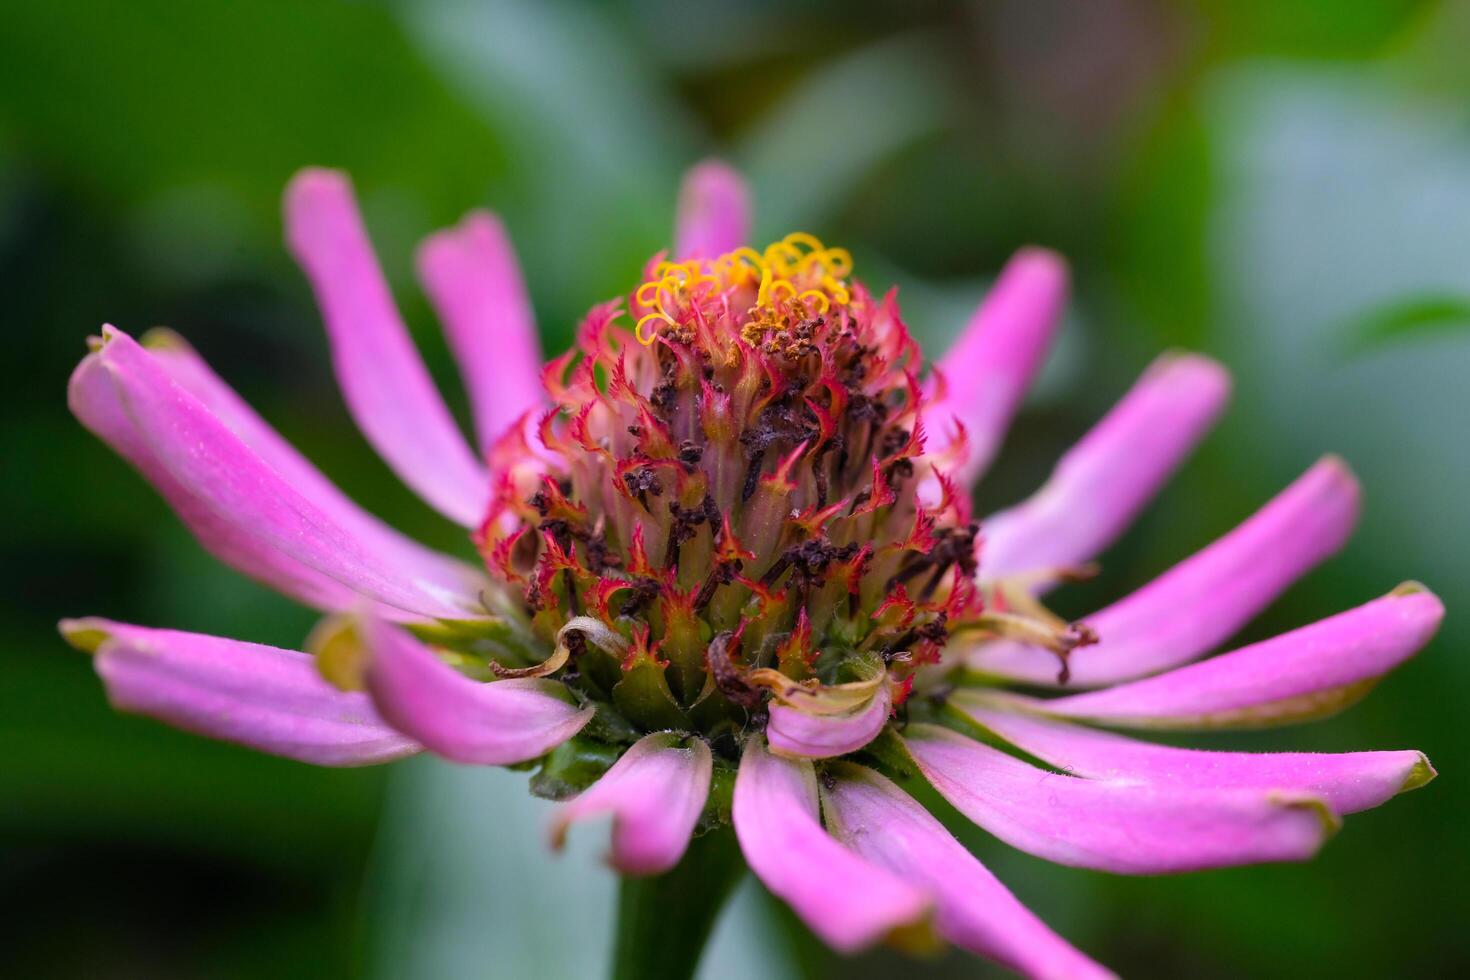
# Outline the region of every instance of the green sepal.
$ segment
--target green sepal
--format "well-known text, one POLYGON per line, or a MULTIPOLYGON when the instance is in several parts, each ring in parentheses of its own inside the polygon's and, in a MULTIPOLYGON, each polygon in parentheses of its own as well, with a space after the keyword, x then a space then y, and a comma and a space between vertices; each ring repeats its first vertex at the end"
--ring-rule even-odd
POLYGON ((665 674, 666 665, 660 665, 646 654, 637 658, 631 666, 624 669, 623 677, 612 689, 613 702, 625 716, 645 730, 652 731, 667 729, 686 731, 691 730, 689 718, 676 702, 670 689, 665 674))
MULTIPOLYGON (((643 733, 632 725, 613 705, 603 701, 583 702, 595 705, 595 713, 581 733, 595 740, 613 744, 629 745, 636 741, 643 733)), ((581 702, 583 697, 571 691, 581 702)))
POLYGON ((882 770, 903 780, 911 778, 918 773, 918 768, 904 743, 892 726, 886 726, 875 739, 862 748, 861 753, 876 762, 882 770))
POLYGON ((739 734, 746 722, 743 710, 732 704, 717 687, 712 676, 707 676, 700 695, 688 710, 689 717, 696 731, 705 733, 706 738, 711 741, 726 733, 739 734))
POLYGON ((424 642, 461 654, 494 661, 508 667, 524 667, 543 662, 550 650, 508 618, 491 616, 482 618, 457 620, 443 619, 405 624, 409 631, 424 642))
POLYGON ((704 657, 711 634, 710 627, 693 614, 675 607, 670 612, 664 624, 660 652, 668 659, 672 676, 668 683, 671 693, 682 703, 687 704, 699 693, 704 677, 704 657))
POLYGON ((572 798, 590 786, 614 764, 621 753, 621 747, 578 735, 559 746, 543 759, 540 770, 530 779, 530 790, 535 796, 558 801, 572 798))
POLYGON ((695 834, 701 834, 716 830, 731 823, 732 819, 733 793, 736 774, 735 770, 716 764, 712 772, 711 782, 704 809, 696 826, 695 834))

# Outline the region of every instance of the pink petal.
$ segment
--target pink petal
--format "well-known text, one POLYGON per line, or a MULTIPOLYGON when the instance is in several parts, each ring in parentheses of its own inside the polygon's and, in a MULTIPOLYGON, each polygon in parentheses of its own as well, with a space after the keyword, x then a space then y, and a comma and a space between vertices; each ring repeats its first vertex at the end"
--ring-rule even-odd
POLYGON ((752 737, 746 743, 734 790, 733 819, 740 846, 753 871, 772 892, 785 901, 820 938, 839 952, 851 952, 877 941, 896 928, 917 921, 928 908, 924 895, 887 871, 864 860, 829 837, 819 823, 816 775, 810 762, 782 759, 767 752, 760 738, 752 737))
POLYGON ((577 709, 565 696, 565 688, 556 682, 536 679, 517 679, 480 683, 460 674, 407 633, 372 616, 365 621, 364 633, 369 655, 366 683, 380 714, 398 729, 413 736, 426 748, 450 760, 469 764, 511 765, 535 759, 574 736, 591 718, 594 708, 577 709))
POLYGON ((1324 716, 1357 699, 1373 682, 1421 649, 1436 633, 1445 611, 1440 600, 1420 586, 1413 586, 1292 632, 1153 677, 1105 690, 1045 701, 1046 713, 1115 724, 1157 728, 1252 727, 1324 716))
POLYGON ((1069 774, 1093 778, 1205 789, 1293 790, 1321 796, 1336 813, 1345 814, 1375 807, 1397 794, 1423 785, 1436 775, 1425 755, 1416 751, 1381 751, 1340 753, 1199 751, 1143 742, 1124 736, 998 709, 957 695, 950 702, 979 724, 1029 754, 1069 774))
POLYGON ((296 760, 324 766, 354 766, 386 762, 415 753, 420 747, 382 722, 365 694, 340 692, 322 680, 308 654, 206 635, 142 627, 93 618, 63 621, 60 631, 76 648, 95 653, 95 667, 107 689, 109 699, 117 710, 149 716, 187 731, 296 760))
POLYGON ((464 584, 458 593, 445 588, 446 565, 387 540, 386 528, 362 537, 366 515, 348 516, 352 530, 340 523, 341 509, 325 509, 302 494, 194 396, 170 379, 163 366, 128 336, 109 326, 104 328, 102 348, 82 360, 69 384, 69 405, 84 424, 126 458, 160 491, 209 552, 234 567, 310 605, 332 610, 353 606, 364 595, 406 614, 428 617, 464 618, 478 602, 464 584))
POLYGON ((432 590, 441 590, 463 596, 468 604, 487 586, 484 577, 470 565, 428 548, 395 530, 360 508, 298 451, 285 440, 206 364, 202 357, 178 335, 159 331, 143 337, 144 348, 177 385, 192 395, 290 485, 391 566, 432 590))
POLYGON ((707 799, 712 773, 712 755, 703 738, 686 738, 667 732, 647 735, 634 744, 591 788, 561 807, 552 825, 553 846, 560 847, 570 823, 602 814, 612 814, 613 825, 610 863, 621 873, 635 875, 659 874, 673 868, 683 856, 707 799))
POLYGON ((938 931, 947 941, 1033 978, 1077 980, 1113 977, 1112 973, 1086 957, 1047 927, 922 807, 883 776, 863 766, 837 762, 829 771, 836 778, 823 788, 823 809, 832 833, 862 857, 928 890, 934 901, 938 931))
POLYGON ((708 160, 695 166, 686 174, 680 191, 676 221, 674 255, 679 260, 691 258, 714 258, 748 243, 751 223, 749 193, 743 179, 737 171, 720 161, 708 160))
POLYGON ((887 684, 881 686, 868 704, 850 713, 838 715, 816 715, 783 704, 771 704, 767 734, 770 749, 778 755, 816 759, 831 758, 854 752, 866 745, 881 732, 892 710, 892 703, 887 684))
POLYGON ((981 575, 988 580, 1035 569, 1075 567, 1090 561, 1121 534, 1215 422, 1229 397, 1230 375, 1215 361, 1196 356, 1166 355, 1153 363, 1126 396, 1075 446, 1063 456, 1044 486, 1026 502, 984 520, 981 575))
POLYGON ((420 281, 439 314, 470 398, 481 449, 487 452, 507 427, 544 402, 540 378, 542 355, 533 312, 512 244, 499 220, 488 212, 478 211, 466 216, 459 226, 433 234, 420 245, 417 260, 420 281))
MULTIPOLYGON (((1359 484, 1343 462, 1327 456, 1240 526, 1130 595, 1099 612, 1082 618, 1102 639, 1095 645, 1080 648, 1071 656, 1071 684, 1080 687, 1097 687, 1153 673, 1190 661, 1227 639, 1301 576, 1342 547, 1355 524, 1359 508, 1359 484)), ((968 659, 973 670, 1003 678, 1047 685, 1056 684, 1057 662, 1051 653, 1015 642, 997 642, 978 648, 968 659)))
POLYGON ((1001 444, 1008 426, 1033 377, 1039 370, 1067 300, 1069 274, 1064 260, 1053 251, 1032 247, 1016 252, 962 333, 937 366, 948 382, 945 398, 925 409, 925 424, 933 439, 948 437, 957 422, 965 426, 970 454, 955 475, 965 483, 973 482, 985 471, 1001 444))
POLYGON ((287 243, 315 290, 329 339, 338 380, 350 411, 363 434, 401 479, 444 515, 467 527, 477 526, 484 516, 489 494, 490 478, 469 448, 432 381, 398 313, 364 227, 347 177, 336 171, 309 168, 296 174, 284 194, 287 243))
POLYGON ((1016 848, 1057 863, 1127 874, 1157 874, 1272 861, 1299 861, 1312 857, 1336 825, 1336 819, 1322 800, 1302 793, 1188 789, 1089 779, 1043 771, 961 734, 929 725, 910 725, 906 734, 908 749, 923 774, 941 795, 977 824, 1016 848))

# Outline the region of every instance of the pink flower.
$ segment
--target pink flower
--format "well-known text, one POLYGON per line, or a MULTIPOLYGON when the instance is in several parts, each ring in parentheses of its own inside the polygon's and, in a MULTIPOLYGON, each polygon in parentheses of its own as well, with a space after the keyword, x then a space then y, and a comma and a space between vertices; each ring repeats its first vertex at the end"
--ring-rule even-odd
POLYGON ((611 864, 628 875, 655 875, 677 866, 693 836, 732 823, 750 868, 824 940, 844 952, 921 928, 1033 977, 1108 975, 1035 918, 902 787, 923 779, 967 817, 1011 845, 1054 862, 1133 875, 1311 858, 1345 815, 1426 783, 1435 772, 1418 751, 1256 754, 1171 748, 1104 730, 1250 727, 1324 717, 1348 705, 1431 638, 1444 612, 1436 596, 1413 584, 1295 632, 1206 658, 1293 582, 1343 545, 1358 515, 1358 484, 1342 462, 1326 458, 1233 531, 1136 592, 1073 624, 1043 606, 1045 590, 1078 574, 1125 529, 1215 421, 1229 394, 1225 369, 1199 355, 1165 355, 1024 502, 974 524, 967 487, 982 475, 1043 358, 1067 295, 1067 268, 1054 253, 1030 248, 1015 256, 953 348, 928 375, 892 293, 878 298, 852 277, 851 256, 798 233, 759 251, 746 246, 749 204, 739 176, 710 162, 692 171, 681 196, 674 262, 655 256, 628 297, 591 310, 572 350, 543 367, 528 298, 505 230, 484 212, 424 242, 417 267, 469 389, 479 449, 464 440, 406 334, 342 174, 305 170, 286 191, 287 240, 318 295, 345 401, 363 433, 405 483, 469 533, 482 560, 474 565, 419 545, 360 509, 267 425, 177 336, 155 333, 140 343, 109 325, 70 380, 72 412, 155 485, 210 553, 328 615, 303 652, 95 619, 63 622, 66 638, 91 653, 113 704, 203 734, 323 766, 382 763, 424 750, 464 764, 516 765, 542 759, 541 791, 568 797, 551 832, 555 843, 580 819, 612 816, 611 864))

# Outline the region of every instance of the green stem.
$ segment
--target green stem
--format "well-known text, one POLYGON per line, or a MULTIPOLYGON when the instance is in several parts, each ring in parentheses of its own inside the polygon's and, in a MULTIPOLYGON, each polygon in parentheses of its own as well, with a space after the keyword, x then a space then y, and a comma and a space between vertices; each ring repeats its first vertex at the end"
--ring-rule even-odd
POLYGON ((663 875, 643 878, 623 877, 620 888, 618 916, 611 974, 613 980, 688 980, 693 976, 717 916, 745 867, 732 829, 727 826, 694 839, 680 864, 663 875))

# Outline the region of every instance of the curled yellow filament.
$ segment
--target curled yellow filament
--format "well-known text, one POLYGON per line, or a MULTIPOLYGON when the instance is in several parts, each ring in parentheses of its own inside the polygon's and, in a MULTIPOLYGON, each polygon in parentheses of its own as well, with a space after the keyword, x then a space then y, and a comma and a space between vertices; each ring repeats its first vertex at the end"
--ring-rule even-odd
POLYGON ((851 301, 851 293, 844 281, 854 265, 847 249, 826 247, 816 236, 803 232, 794 232, 758 251, 745 245, 710 260, 662 261, 654 268, 652 277, 635 289, 634 301, 648 311, 635 323, 635 338, 646 347, 655 343, 659 322, 677 326, 681 312, 725 290, 756 285, 756 300, 750 314, 767 327, 780 330, 792 312, 788 304, 798 303, 798 311, 813 310, 823 315, 835 304, 845 305, 851 301))

